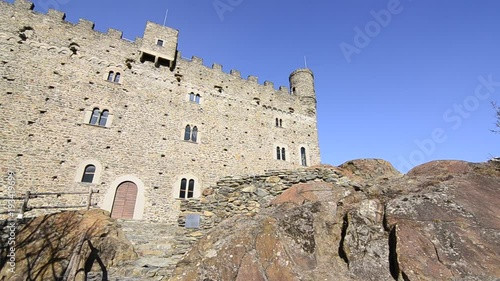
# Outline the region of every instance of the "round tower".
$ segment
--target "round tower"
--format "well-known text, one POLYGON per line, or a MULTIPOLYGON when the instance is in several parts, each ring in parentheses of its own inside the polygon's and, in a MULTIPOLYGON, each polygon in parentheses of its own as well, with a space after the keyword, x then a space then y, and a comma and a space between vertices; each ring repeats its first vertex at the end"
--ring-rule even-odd
POLYGON ((290 94, 293 96, 298 96, 303 104, 305 110, 308 115, 316 115, 316 98, 314 84, 314 76, 311 70, 307 68, 301 68, 303 69, 298 69, 291 73, 289 78, 290 84, 290 94))

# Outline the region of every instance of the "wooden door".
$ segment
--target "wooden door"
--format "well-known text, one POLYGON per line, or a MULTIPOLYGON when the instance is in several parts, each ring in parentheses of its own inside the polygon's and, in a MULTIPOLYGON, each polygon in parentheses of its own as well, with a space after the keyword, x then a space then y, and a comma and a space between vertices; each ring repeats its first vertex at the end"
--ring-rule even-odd
POLYGON ((131 219, 133 218, 136 201, 137 195, 137 186, 132 182, 123 182, 118 186, 116 191, 112 209, 111 216, 112 218, 125 219, 131 219))

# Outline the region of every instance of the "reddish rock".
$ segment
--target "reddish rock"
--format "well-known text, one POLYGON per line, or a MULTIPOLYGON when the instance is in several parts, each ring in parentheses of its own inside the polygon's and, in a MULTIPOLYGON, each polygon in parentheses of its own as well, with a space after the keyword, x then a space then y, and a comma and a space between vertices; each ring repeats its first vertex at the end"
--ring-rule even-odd
POLYGON ((387 161, 380 159, 359 159, 355 160, 347 161, 338 167, 349 172, 366 180, 375 180, 385 178, 399 177, 402 174, 392 166, 392 164, 387 161))
POLYGON ((196 244, 177 266, 172 280, 366 280, 500 280, 500 235, 500 197, 500 172, 496 163, 475 164, 458 161, 437 161, 417 167, 406 176, 401 175, 380 160, 361 160, 343 165, 343 175, 352 181, 341 180, 339 185, 322 182, 316 182, 294 185, 273 200, 272 204, 253 217, 234 217, 224 221, 196 244), (370 187, 360 188, 348 182, 370 187))
POLYGON ((426 177, 437 175, 456 175, 465 174, 471 170, 471 165, 465 161, 451 160, 446 161, 444 160, 437 160, 439 161, 434 161, 420 165, 410 170, 407 174, 409 176, 428 176, 426 177))

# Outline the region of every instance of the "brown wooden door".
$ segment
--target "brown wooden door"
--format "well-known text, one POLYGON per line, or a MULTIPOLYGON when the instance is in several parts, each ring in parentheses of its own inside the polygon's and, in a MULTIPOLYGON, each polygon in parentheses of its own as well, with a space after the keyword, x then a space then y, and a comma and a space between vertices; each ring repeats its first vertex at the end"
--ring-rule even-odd
POLYGON ((129 219, 133 218, 136 201, 137 193, 137 186, 132 182, 123 182, 118 186, 116 191, 112 210, 111 215, 112 218, 129 219))

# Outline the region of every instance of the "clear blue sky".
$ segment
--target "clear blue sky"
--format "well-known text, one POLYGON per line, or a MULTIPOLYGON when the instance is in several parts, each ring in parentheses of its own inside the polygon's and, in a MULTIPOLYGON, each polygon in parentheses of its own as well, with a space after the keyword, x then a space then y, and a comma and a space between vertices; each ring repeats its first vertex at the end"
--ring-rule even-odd
POLYGON ((185 57, 197 56, 204 58, 205 64, 221 63, 227 73, 231 68, 240 70, 243 76, 256 75, 261 83, 265 80, 274 81, 276 86, 288 84, 288 76, 294 69, 304 67, 304 55, 315 76, 318 111, 319 139, 323 163, 338 165, 348 160, 360 158, 384 158, 404 173, 414 165, 438 159, 456 159, 479 162, 500 154, 500 134, 493 134, 495 115, 490 103, 500 100, 500 16, 500 0, 473 1, 459 0, 436 1, 432 0, 321 1, 205 0, 159 1, 35 0, 36 10, 45 12, 46 3, 54 3, 57 9, 66 12, 68 21, 77 22, 79 17, 95 21, 97 30, 105 31, 110 27, 122 30, 126 39, 141 37, 147 20, 163 23, 165 10, 168 9, 167 25, 180 30, 179 49, 185 57))

